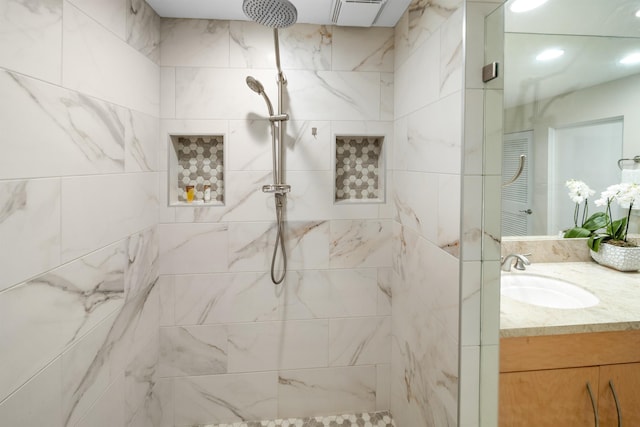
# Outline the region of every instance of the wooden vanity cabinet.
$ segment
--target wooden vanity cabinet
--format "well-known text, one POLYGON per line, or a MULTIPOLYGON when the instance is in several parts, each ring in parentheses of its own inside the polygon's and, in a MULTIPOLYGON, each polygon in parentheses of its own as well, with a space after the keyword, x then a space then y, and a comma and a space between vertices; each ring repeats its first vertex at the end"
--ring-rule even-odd
POLYGON ((504 427, 587 426, 618 427, 618 407, 622 416, 622 427, 640 426, 640 331, 623 331, 546 336, 502 338, 500 353, 500 383, 499 426, 504 427), (610 382, 613 386, 618 402, 617 407, 610 382), (599 419, 596 425, 595 413, 597 409, 599 419))

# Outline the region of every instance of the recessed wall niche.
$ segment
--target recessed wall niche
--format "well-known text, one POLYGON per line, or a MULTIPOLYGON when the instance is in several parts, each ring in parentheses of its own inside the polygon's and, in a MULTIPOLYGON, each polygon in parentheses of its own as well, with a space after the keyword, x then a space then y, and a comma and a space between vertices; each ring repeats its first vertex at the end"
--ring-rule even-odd
POLYGON ((173 206, 224 205, 224 135, 170 135, 171 143, 169 149, 169 204, 173 206))
POLYGON ((383 149, 384 136, 335 136, 335 186, 334 191, 335 203, 371 203, 384 202, 385 196, 385 189, 383 149))

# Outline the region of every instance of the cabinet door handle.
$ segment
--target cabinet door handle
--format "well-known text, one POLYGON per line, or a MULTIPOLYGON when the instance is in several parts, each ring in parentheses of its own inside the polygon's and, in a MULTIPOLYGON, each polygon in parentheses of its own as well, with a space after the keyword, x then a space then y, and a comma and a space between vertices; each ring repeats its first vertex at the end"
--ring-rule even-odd
POLYGON ((587 382, 586 385, 587 391, 588 391, 594 413, 595 427, 599 427, 599 418, 598 411, 594 397, 591 387, 590 382, 587 382))
POLYGON ((618 427, 622 427, 622 414, 616 390, 612 380, 609 381, 609 386, 611 391, 614 398, 615 403, 617 412, 618 420, 618 427))

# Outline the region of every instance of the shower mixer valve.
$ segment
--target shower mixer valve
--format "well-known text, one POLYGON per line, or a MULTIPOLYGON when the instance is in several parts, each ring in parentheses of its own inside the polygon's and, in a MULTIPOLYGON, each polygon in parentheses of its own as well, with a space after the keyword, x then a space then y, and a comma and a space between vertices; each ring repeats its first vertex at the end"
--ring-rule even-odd
POLYGON ((265 193, 285 194, 290 192, 291 190, 291 186, 286 184, 272 184, 268 185, 264 185, 261 190, 265 193))

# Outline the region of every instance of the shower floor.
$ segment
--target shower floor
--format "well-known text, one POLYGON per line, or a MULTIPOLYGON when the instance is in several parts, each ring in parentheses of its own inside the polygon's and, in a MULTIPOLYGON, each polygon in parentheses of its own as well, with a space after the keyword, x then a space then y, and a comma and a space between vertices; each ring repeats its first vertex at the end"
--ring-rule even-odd
POLYGON ((259 421, 238 422, 229 424, 205 425, 199 427, 396 427, 391 415, 388 411, 378 412, 328 416, 320 417, 294 418, 259 421))

